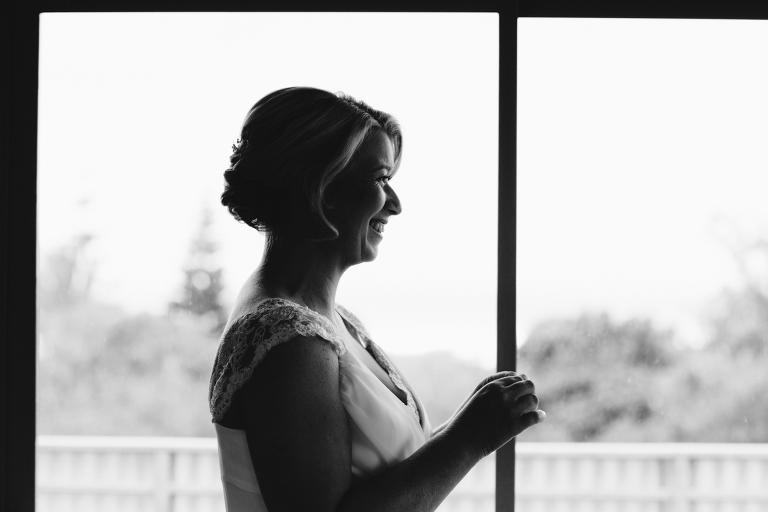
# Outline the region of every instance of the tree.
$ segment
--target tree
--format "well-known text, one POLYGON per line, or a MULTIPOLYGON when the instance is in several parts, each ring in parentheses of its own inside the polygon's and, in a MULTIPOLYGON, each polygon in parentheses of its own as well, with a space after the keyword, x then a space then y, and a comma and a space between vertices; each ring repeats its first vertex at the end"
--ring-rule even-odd
POLYGON ((585 315, 575 319, 556 319, 539 324, 519 351, 519 368, 536 382, 540 405, 548 414, 547 422, 525 434, 527 440, 547 441, 694 442, 768 442, 768 375, 765 357, 758 357, 750 336, 738 337, 744 333, 754 333, 752 324, 741 325, 744 313, 735 308, 720 318, 723 340, 706 345, 703 349, 677 348, 671 344, 672 332, 655 330, 649 320, 614 322, 606 315, 585 315))
POLYGON ((721 219, 717 226, 717 233, 732 255, 743 284, 742 288, 735 290, 725 288, 711 304, 709 322, 712 333, 709 341, 710 349, 737 356, 742 354, 759 358, 768 357, 768 236, 751 238, 744 235, 734 224, 721 219))
POLYGON ((203 211, 201 223, 196 236, 192 241, 189 253, 188 261, 183 270, 185 275, 181 301, 169 303, 169 313, 184 312, 197 316, 208 316, 212 318, 212 332, 221 332, 226 322, 226 313, 220 302, 220 294, 222 290, 222 270, 219 266, 215 256, 219 246, 211 238, 212 212, 206 207, 203 211))
POLYGON ((37 428, 39 433, 65 435, 156 435, 211 436, 213 432, 207 407, 206 395, 218 337, 211 334, 211 319, 205 315, 129 315, 119 307, 103 302, 89 295, 95 264, 86 257, 86 248, 92 236, 82 235, 42 258, 39 283, 40 311, 38 318, 38 401, 37 428))
POLYGON ((98 302, 84 302, 68 308, 51 311, 41 323, 40 333, 45 349, 40 355, 39 367, 38 432, 45 434, 70 435, 133 435, 210 436, 214 434, 207 406, 207 389, 216 349, 215 338, 208 334, 209 323, 202 317, 180 315, 174 318, 145 314, 128 316, 118 309, 98 302))
POLYGON ((95 264, 87 258, 86 253, 88 245, 94 239, 93 235, 84 233, 73 237, 71 241, 52 252, 45 255, 38 282, 38 292, 41 308, 51 308, 62 307, 80 302, 88 298, 94 277, 95 264))
POLYGON ((755 289, 749 287, 742 290, 723 290, 720 294, 711 304, 709 322, 712 335, 708 341, 708 350, 716 351, 732 357, 744 356, 761 359, 768 359, 768 298, 755 289))
POLYGON ((707 368, 689 377, 691 392, 689 403, 696 402, 700 405, 699 420, 688 429, 696 439, 704 441, 768 442, 768 236, 747 236, 733 223, 721 219, 717 226, 717 232, 724 244, 730 251, 742 281, 742 287, 724 289, 710 304, 707 321, 710 328, 710 336, 700 358, 709 360, 707 368))
POLYGON ((550 420, 529 435, 529 439, 555 441, 588 441, 611 440, 638 441, 662 435, 654 431, 659 425, 657 421, 664 407, 663 379, 658 378, 676 362, 678 354, 671 344, 672 332, 655 330, 649 320, 634 320, 618 323, 603 315, 584 315, 576 319, 559 319, 541 323, 533 331, 519 352, 520 361, 519 368, 536 382, 541 408, 547 411, 550 420))

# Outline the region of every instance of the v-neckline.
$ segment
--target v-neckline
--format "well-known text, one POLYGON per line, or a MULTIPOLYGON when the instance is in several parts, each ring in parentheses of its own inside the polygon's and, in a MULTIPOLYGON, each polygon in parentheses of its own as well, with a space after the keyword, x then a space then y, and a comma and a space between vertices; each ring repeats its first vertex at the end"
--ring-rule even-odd
POLYGON ((370 370, 364 362, 360 361, 365 367, 402 405, 408 409, 409 413, 414 414, 416 420, 420 427, 422 426, 421 413, 415 397, 397 371, 387 357, 366 334, 361 331, 353 320, 347 317, 344 313, 343 308, 339 308, 337 304, 335 310, 339 315, 343 322, 344 329, 348 332, 349 336, 358 341, 363 348, 371 357, 374 361, 388 377, 395 388, 401 391, 405 396, 405 402, 395 393, 370 370), (354 335, 350 332, 348 326, 355 331, 354 335), (414 410, 412 410, 409 401, 412 401, 414 410), (365 338, 366 344, 362 343, 361 338, 365 338), (398 385, 397 380, 401 381, 401 385, 398 385))
MULTIPOLYGON (((351 320, 347 319, 343 313, 337 309, 336 311, 342 321, 342 326, 350 338, 360 345, 365 352, 370 356, 373 361, 390 381, 395 389, 401 391, 405 397, 405 401, 395 392, 391 390, 385 382, 381 382, 387 389, 391 393, 404 405, 407 406, 408 394, 406 390, 402 389, 397 385, 393 376, 387 365, 384 364, 372 349, 372 343, 354 324, 351 320)), ((382 380, 364 363, 366 362, 360 361, 370 373, 380 381, 382 380)))

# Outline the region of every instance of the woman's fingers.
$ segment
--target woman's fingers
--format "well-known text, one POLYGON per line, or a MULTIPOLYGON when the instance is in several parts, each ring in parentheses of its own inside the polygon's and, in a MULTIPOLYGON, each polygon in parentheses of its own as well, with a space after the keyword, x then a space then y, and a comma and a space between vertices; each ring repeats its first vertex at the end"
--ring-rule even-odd
POLYGON ((517 413, 521 415, 529 412, 534 411, 538 408, 539 402, 538 398, 535 394, 535 384, 529 380, 524 380, 511 383, 506 388, 509 394, 509 399, 513 401, 517 413))
POLYGON ((535 386, 532 380, 522 379, 506 378, 501 380, 501 381, 505 386, 509 387, 511 392, 516 395, 515 398, 519 398, 522 394, 531 393, 535 393, 535 386))
POLYGON ((519 378, 519 380, 511 379, 505 382, 505 384, 526 390, 534 388, 534 383, 532 380, 519 378))
POLYGON ((474 394, 487 385, 493 382, 503 380, 507 383, 510 382, 514 382, 524 380, 520 375, 514 372, 508 371, 504 371, 502 372, 498 372, 494 374, 487 377, 481 381, 475 389, 472 394, 474 394))
POLYGON ((490 382, 501 379, 526 380, 525 376, 511 371, 501 371, 503 372, 498 372, 488 377, 484 380, 482 384, 484 385, 490 382))
POLYGON ((521 416, 518 421, 519 421, 520 427, 522 427, 521 432, 526 429, 534 425, 542 422, 546 417, 546 413, 541 410, 535 410, 526 413, 521 416))
POLYGON ((538 397, 534 394, 528 394, 530 395, 525 395, 516 401, 516 407, 521 411, 521 415, 538 409, 539 402, 538 397))
POLYGON ((504 378, 508 376, 508 372, 499 372, 489 376, 484 379, 480 383, 477 387, 476 391, 480 389, 489 383, 499 379, 504 378))
POLYGON ((504 372, 502 375, 498 374, 492 375, 493 379, 489 378, 482 384, 485 385, 493 382, 507 386, 518 382, 522 382, 526 380, 521 376, 517 374, 510 372, 504 372))

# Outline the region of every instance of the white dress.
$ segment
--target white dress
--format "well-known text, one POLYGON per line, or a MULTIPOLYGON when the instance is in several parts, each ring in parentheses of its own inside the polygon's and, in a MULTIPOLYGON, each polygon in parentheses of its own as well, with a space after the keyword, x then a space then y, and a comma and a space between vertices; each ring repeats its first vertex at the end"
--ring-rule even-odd
POLYGON ((373 341, 358 319, 344 308, 337 305, 337 312, 357 331, 358 337, 377 362, 389 375, 396 387, 405 392, 407 399, 406 405, 386 387, 346 345, 345 338, 339 335, 325 317, 308 308, 284 299, 266 299, 258 304, 253 311, 235 320, 222 337, 213 370, 209 391, 209 402, 218 440, 219 458, 227 512, 267 512, 250 458, 244 430, 231 429, 218 424, 231 404, 235 394, 251 376, 268 351, 276 345, 298 336, 317 337, 331 343, 339 358, 339 386, 341 402, 350 420, 351 432, 351 469, 354 479, 366 479, 410 456, 431 437, 431 427, 423 407, 384 353, 373 341))

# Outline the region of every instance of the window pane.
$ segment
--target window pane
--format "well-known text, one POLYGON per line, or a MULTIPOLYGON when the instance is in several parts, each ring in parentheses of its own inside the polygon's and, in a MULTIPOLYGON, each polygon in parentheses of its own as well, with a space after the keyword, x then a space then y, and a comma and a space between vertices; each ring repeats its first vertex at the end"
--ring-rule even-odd
POLYGON ((517 453, 517 498, 520 510, 763 510, 768 463, 768 400, 768 201, 764 200, 768 184, 768 67, 768 21, 610 19, 520 19, 519 24, 518 71, 518 310, 519 367, 536 382, 542 408, 548 413, 546 423, 520 436, 517 453))
MULTIPOLYGON (((403 204, 403 214, 391 220, 376 263, 354 267, 344 276, 337 299, 360 317, 379 344, 390 354, 424 403, 434 427, 443 422, 495 364, 495 332, 498 63, 498 17, 494 14, 395 14, 211 13, 207 14, 43 14, 41 20, 39 156, 39 314, 38 504, 39 510, 223 510, 213 430, 206 402, 208 380, 222 327, 242 283, 261 260, 263 237, 235 221, 218 202, 230 153, 247 110, 266 93, 295 84, 345 92, 397 117, 404 129, 404 160, 393 184, 403 204)), ((478 511, 493 505, 493 458, 488 458, 441 507, 445 512, 467 505, 478 511)))

